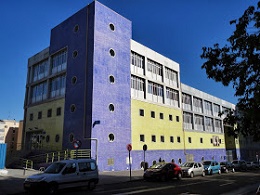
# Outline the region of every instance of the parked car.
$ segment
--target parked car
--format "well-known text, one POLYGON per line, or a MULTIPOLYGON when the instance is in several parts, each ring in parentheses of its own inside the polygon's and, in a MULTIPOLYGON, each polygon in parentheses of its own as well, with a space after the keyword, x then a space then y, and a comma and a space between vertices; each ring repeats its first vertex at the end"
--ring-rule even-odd
POLYGON ((260 185, 259 185, 256 192, 256 195, 260 195, 260 185))
POLYGON ((44 194, 54 194, 60 189, 71 187, 75 187, 86 186, 92 191, 96 186, 99 181, 99 177, 97 165, 95 160, 91 159, 80 159, 76 160, 65 160, 53 163, 42 173, 32 175, 25 179, 24 184, 24 190, 34 193, 39 192, 44 192, 44 194))
POLYGON ((199 162, 185 162, 187 163, 183 163, 181 166, 182 171, 182 175, 183 177, 186 176, 193 178, 195 176, 199 176, 197 175, 204 176, 205 176, 205 172, 203 164, 199 162))
POLYGON ((251 163, 253 164, 252 165, 253 169, 259 169, 260 168, 260 164, 256 161, 255 161, 251 163))
POLYGON ((247 170, 252 170, 253 168, 252 162, 248 161, 246 161, 246 164, 247 170))
POLYGON ((246 171, 247 170, 247 166, 245 161, 243 160, 234 160, 233 162, 232 160, 232 164, 234 167, 235 171, 246 171))
POLYGON ((182 177, 182 172, 180 166, 174 163, 169 163, 161 162, 153 165, 146 170, 143 175, 144 180, 157 180, 166 181, 173 178, 177 178, 179 181, 182 177))
POLYGON ((205 172, 205 174, 207 174, 211 175, 216 173, 221 174, 221 169, 220 165, 217 161, 213 160, 208 160, 210 161, 204 161, 203 164, 205 172))
POLYGON ((231 162, 225 161, 222 162, 220 162, 221 170, 222 174, 223 173, 233 172, 234 174, 235 170, 231 162))

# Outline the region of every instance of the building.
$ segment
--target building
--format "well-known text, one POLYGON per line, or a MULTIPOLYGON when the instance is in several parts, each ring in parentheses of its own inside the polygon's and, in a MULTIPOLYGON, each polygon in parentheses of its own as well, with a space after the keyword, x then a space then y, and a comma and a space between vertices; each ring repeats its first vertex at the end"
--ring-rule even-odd
POLYGON ((167 161, 174 160, 180 162, 191 160, 215 159, 217 160, 232 159, 237 151, 238 144, 230 145, 231 157, 226 150, 226 146, 223 119, 217 115, 218 111, 236 108, 232 104, 181 83, 180 72, 180 64, 142 45, 131 39, 132 31, 131 21, 125 18, 98 2, 94 1, 51 30, 50 46, 29 58, 24 110, 25 114, 24 123, 24 139, 27 149, 59 150, 72 149, 75 140, 80 140, 83 148, 91 149, 91 155, 97 157, 100 170, 125 170, 129 168, 129 160, 133 169, 140 169, 142 161, 151 163, 160 159, 167 161), (145 145, 148 150, 143 150, 145 145))

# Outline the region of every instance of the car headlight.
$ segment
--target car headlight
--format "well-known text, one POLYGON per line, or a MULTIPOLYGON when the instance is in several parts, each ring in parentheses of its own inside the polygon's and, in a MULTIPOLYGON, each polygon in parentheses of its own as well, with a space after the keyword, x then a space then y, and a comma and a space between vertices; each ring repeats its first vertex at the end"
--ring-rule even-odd
POLYGON ((41 177, 37 178, 26 178, 25 181, 28 182, 40 182, 46 179, 44 178, 46 177, 41 177))

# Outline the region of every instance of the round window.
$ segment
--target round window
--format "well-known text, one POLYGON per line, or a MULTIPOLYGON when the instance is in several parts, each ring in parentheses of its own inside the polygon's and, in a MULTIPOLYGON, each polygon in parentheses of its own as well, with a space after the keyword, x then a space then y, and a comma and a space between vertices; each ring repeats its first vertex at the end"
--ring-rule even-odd
POLYGON ((75 50, 73 53, 73 58, 76 58, 78 55, 78 51, 75 50))
POLYGON ((115 29, 115 28, 114 24, 110 23, 109 26, 112 31, 116 30, 115 29))
POLYGON ((114 110, 114 105, 112 104, 109 105, 109 109, 112 113, 114 110))
POLYGON ((114 83, 115 81, 114 76, 110 75, 109 78, 110 83, 114 83))
POLYGON ((71 80, 72 84, 76 84, 77 80, 77 77, 75 75, 74 78, 73 76, 71 80))
POLYGON ((115 51, 112 49, 109 50, 111 56, 114 57, 115 55, 115 51))
POLYGON ((108 139, 109 137, 109 141, 112 142, 114 141, 114 134, 110 133, 112 134, 109 134, 108 139))
POLYGON ((70 107, 71 112, 75 112, 76 108, 76 107, 73 103, 70 107))
POLYGON ((55 142, 59 142, 60 136, 57 134, 55 137, 55 142))
POLYGON ((74 140, 74 135, 75 134, 71 133, 69 135, 69 141, 72 143, 74 140))
POLYGON ((79 30, 79 25, 75 25, 73 30, 75 31, 73 32, 78 32, 79 30))
POLYGON ((50 136, 48 134, 46 137, 46 142, 48 143, 50 140, 50 136))

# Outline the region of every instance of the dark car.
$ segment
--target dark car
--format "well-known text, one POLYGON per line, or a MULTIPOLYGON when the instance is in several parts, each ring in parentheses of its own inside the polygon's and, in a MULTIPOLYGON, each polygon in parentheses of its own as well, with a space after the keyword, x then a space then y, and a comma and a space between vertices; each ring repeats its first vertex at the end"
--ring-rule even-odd
POLYGON ((225 161, 221 162, 220 161, 221 171, 223 173, 233 172, 234 174, 235 170, 234 167, 231 162, 225 161))
POLYGON ((156 164, 155 164, 150 167, 144 172, 143 176, 144 180, 157 180, 166 181, 170 179, 177 178, 179 181, 182 177, 182 173, 181 169, 178 165, 174 163, 169 163, 161 162, 156 164))
POLYGON ((234 165, 234 170, 237 171, 247 171, 247 166, 246 161, 242 160, 234 160, 232 163, 233 167, 234 165))

